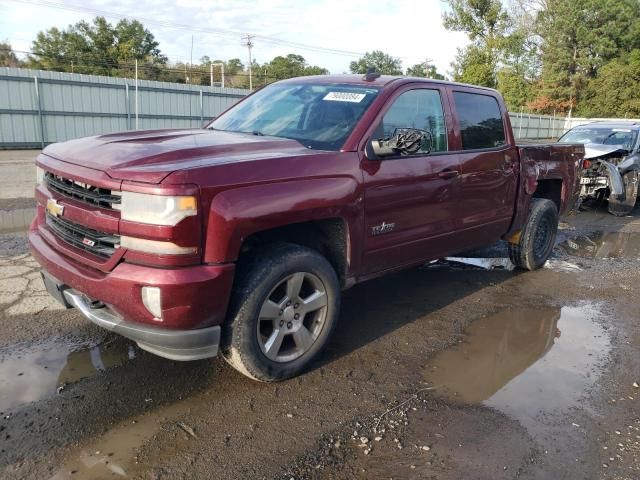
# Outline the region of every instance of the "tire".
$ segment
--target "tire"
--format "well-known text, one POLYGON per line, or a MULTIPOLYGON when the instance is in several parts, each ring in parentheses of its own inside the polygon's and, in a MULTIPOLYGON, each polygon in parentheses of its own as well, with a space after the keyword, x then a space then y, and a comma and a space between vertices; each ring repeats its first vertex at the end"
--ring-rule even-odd
POLYGON ((277 243, 255 252, 248 261, 240 262, 237 274, 238 278, 232 294, 228 320, 223 327, 221 351, 226 361, 237 370, 250 378, 264 382, 281 381, 298 375, 322 349, 329 339, 337 321, 340 302, 340 287, 335 270, 323 256, 311 249, 287 243, 277 243))
POLYGON ((625 189, 625 200, 621 202, 613 199, 610 196, 608 203, 608 211, 615 216, 626 216, 632 211, 635 206, 638 194, 638 188, 639 178, 638 171, 633 170, 623 174, 623 182, 625 189))
POLYGON ((522 230, 517 243, 509 243, 509 256, 513 264, 518 268, 531 271, 539 268, 546 262, 554 247, 558 226, 558 211, 554 202, 547 199, 534 198, 531 202, 528 218, 522 230))

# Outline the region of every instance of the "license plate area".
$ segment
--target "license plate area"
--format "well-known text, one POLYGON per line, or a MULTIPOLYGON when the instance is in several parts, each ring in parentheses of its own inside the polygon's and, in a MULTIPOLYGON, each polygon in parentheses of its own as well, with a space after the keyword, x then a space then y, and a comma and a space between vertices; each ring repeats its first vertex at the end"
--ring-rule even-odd
POLYGON ((72 305, 68 303, 63 293, 68 287, 53 277, 48 273, 44 271, 41 271, 41 275, 46 289, 49 294, 66 308, 72 308, 72 305))
POLYGON ((581 186, 582 185, 599 185, 606 186, 608 182, 608 181, 607 177, 582 177, 580 181, 581 186))

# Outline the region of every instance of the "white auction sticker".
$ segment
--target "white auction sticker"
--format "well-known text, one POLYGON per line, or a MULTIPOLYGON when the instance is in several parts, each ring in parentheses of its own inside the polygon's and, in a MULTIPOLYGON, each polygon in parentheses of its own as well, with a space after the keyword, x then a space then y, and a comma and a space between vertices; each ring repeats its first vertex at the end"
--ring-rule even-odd
POLYGON ((333 92, 333 91, 326 94, 323 100, 328 101, 336 101, 345 102, 360 103, 367 95, 362 93, 340 92, 333 92))

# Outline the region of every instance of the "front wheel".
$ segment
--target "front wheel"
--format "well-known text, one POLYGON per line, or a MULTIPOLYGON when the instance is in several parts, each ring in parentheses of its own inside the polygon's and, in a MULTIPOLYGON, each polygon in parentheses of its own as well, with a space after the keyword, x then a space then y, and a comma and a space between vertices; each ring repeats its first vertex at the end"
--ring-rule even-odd
POLYGON ((527 270, 534 270, 541 267, 546 262, 554 247, 558 224, 558 211, 554 202, 547 199, 534 198, 531 202, 528 218, 516 242, 509 244, 509 257, 516 267, 527 270))
POLYGON ((330 263, 316 251, 300 246, 282 243, 273 245, 255 253, 250 260, 239 267, 239 276, 233 295, 228 321, 224 327, 222 351, 223 356, 234 368, 253 379, 268 382, 287 379, 300 373, 326 344, 337 320, 339 310, 340 290, 336 274, 330 263))

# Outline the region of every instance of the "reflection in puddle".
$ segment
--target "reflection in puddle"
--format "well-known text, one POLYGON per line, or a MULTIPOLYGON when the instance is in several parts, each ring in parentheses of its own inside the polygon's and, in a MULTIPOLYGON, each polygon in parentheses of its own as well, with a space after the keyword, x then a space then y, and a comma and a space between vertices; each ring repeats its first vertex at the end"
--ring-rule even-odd
MULTIPOLYGON (((132 421, 123 422, 100 437, 91 444, 71 452, 61 468, 50 480, 100 480, 106 478, 141 478, 136 453, 146 442, 159 432, 162 426, 168 424, 176 424, 175 419, 184 414, 186 399, 172 404, 156 408, 153 412, 138 416, 132 421)), ((175 439, 172 447, 176 452, 183 447, 189 440, 182 441, 179 434, 175 439)))
POLYGON ((6 355, 0 362, 0 411, 5 411, 27 403, 39 400, 55 393, 57 388, 93 375, 98 371, 103 371, 108 368, 120 365, 135 357, 136 352, 133 346, 122 342, 96 346, 86 350, 77 350, 77 346, 71 345, 57 340, 24 349, 6 355))
POLYGON ((610 258, 631 258, 640 257, 640 235, 626 232, 608 232, 599 231, 586 235, 581 235, 567 240, 561 243, 560 247, 568 254, 580 257, 593 259, 610 258))
POLYGON ((126 477, 130 472, 128 471, 133 461, 133 452, 155 434, 161 428, 157 415, 148 415, 133 423, 124 424, 111 430, 101 437, 96 444, 88 448, 83 449, 58 472, 49 480, 83 479, 81 480, 126 477))
POLYGON ((531 431, 535 431, 539 423, 536 419, 539 413, 565 409, 576 405, 589 387, 594 383, 599 375, 599 367, 611 348, 607 332, 595 321, 598 313, 592 306, 559 308, 547 307, 510 309, 474 322, 467 330, 467 337, 462 343, 440 353, 428 364, 426 376, 428 381, 439 386, 438 390, 453 401, 476 404, 480 403, 497 409, 515 418, 531 431))

